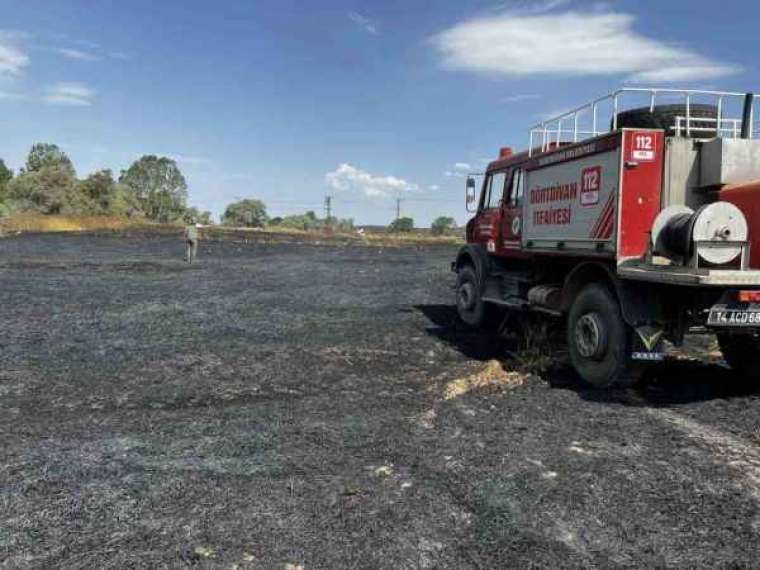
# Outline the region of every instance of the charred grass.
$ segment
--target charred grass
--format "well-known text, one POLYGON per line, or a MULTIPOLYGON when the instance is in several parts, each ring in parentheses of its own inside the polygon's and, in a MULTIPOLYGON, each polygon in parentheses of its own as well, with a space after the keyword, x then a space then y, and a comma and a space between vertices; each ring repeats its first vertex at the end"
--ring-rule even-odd
POLYGON ((182 243, 172 238, 142 233, 130 235, 26 236, 0 241, 0 352, 0 564, 10 568, 234 568, 454 568, 610 566, 750 566, 757 560, 760 525, 760 447, 756 392, 738 388, 708 345, 656 369, 643 387, 601 395, 582 386, 562 364, 561 331, 540 323, 501 322, 501 333, 485 334, 463 328, 451 306, 450 247, 317 246, 288 243, 205 241, 197 266, 182 263, 182 243))

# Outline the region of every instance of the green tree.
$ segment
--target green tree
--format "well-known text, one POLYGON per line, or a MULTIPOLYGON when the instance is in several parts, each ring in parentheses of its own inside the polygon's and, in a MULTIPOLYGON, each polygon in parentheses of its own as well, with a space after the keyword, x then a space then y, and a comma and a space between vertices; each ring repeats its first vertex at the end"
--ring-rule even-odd
POLYGON ((120 183, 116 183, 108 197, 108 203, 106 211, 108 215, 119 217, 144 217, 144 213, 141 208, 141 205, 129 187, 120 183))
POLYGON ((48 168, 54 168, 69 172, 73 178, 75 174, 73 165, 69 157, 55 144, 43 143, 36 143, 31 149, 28 155, 25 168, 25 172, 38 172, 48 168))
POLYGON ((101 170, 90 175, 85 179, 79 182, 79 187, 80 191, 97 205, 104 213, 108 213, 110 200, 117 184, 110 170, 101 170))
POLYGON ((7 167, 2 159, 0 159, 0 218, 10 215, 11 209, 8 204, 5 203, 7 199, 6 193, 7 185, 13 178, 13 171, 8 168, 7 167))
POLYGON ((110 215, 120 217, 133 217, 143 215, 140 204, 131 191, 129 187, 114 180, 111 170, 103 170, 94 173, 78 183, 78 188, 81 193, 94 204, 98 214, 110 215))
POLYGON ((47 166, 37 171, 27 171, 8 182, 6 189, 6 195, 13 208, 22 211, 31 211, 46 214, 83 214, 96 213, 98 209, 96 204, 77 187, 77 183, 72 170, 64 165, 57 166, 47 166))
POLYGON ((455 228, 456 228, 456 224, 455 220, 451 217, 445 216, 440 216, 434 220, 431 226, 431 233, 434 235, 442 235, 446 234, 455 228))
POLYGON ((223 216, 223 225, 241 227, 262 227, 267 224, 268 218, 265 205, 262 201, 254 199, 244 199, 237 202, 230 204, 226 209, 223 216))
POLYGON ((2 197, 4 188, 7 184, 13 177, 13 171, 7 167, 2 159, 0 159, 0 198, 2 197))
POLYGON ((414 220, 409 217, 402 217, 393 221, 389 226, 389 230, 392 232, 402 232, 404 233, 413 231, 414 227, 414 220))
POLYGON ((201 211, 194 207, 189 207, 185 212, 183 219, 185 223, 192 223, 196 222, 205 225, 212 225, 212 216, 211 212, 207 211, 201 211))
POLYGON ((17 177, 7 180, 4 191, 4 196, 8 206, 13 210, 38 212, 45 214, 75 214, 92 213, 98 208, 93 201, 79 190, 73 165, 70 159, 57 145, 45 143, 37 143, 30 149, 25 166, 17 177))
POLYGON ((324 222, 316 217, 315 213, 310 211, 302 215, 295 215, 285 216, 279 225, 283 227, 308 231, 317 229, 323 227, 324 222))
POLYGON ((181 220, 185 212, 187 200, 187 183, 175 161, 165 157, 158 157, 154 155, 146 155, 131 165, 128 170, 122 172, 119 181, 129 187, 148 218, 165 223, 181 220))

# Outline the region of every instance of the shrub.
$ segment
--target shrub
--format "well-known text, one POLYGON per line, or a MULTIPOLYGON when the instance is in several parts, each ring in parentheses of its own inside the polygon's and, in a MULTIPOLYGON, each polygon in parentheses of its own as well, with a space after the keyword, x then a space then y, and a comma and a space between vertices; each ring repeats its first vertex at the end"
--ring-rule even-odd
POLYGON ((223 224, 228 226, 245 227, 262 227, 266 225, 268 218, 265 205, 260 200, 250 199, 244 199, 229 205, 226 209, 223 218, 223 224))
POLYGON ((443 235, 448 233, 452 230, 456 228, 456 222, 452 217, 442 216, 434 220, 431 226, 431 233, 434 235, 443 235))
POLYGON ((413 231, 414 227, 414 220, 409 217, 402 217, 393 221, 389 226, 389 230, 392 232, 405 233, 413 231))

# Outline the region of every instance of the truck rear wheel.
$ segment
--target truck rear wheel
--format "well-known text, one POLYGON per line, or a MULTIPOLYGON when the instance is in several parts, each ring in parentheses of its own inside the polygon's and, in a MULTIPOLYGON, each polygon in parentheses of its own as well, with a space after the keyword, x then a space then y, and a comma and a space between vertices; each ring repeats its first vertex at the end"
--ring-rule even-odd
POLYGON ((636 371, 630 364, 631 330, 624 321, 618 301, 606 287, 596 284, 590 284, 583 289, 574 300, 568 318, 567 338, 570 356, 573 366, 583 380, 596 387, 603 388, 633 384, 637 378, 636 371))
POLYGON ((757 381, 760 376, 760 337, 757 333, 751 334, 738 334, 718 333, 717 338, 724 358, 731 368, 747 380, 757 381))

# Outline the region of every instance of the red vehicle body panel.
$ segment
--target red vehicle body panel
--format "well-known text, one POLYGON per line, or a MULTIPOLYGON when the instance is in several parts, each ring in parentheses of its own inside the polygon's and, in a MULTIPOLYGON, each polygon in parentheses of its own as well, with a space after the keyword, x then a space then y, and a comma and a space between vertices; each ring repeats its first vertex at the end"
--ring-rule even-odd
MULTIPOLYGON (((618 262, 634 257, 643 257, 647 252, 652 224, 660 210, 664 159, 664 132, 656 130, 630 130, 626 129, 576 144, 563 144, 547 152, 534 152, 532 157, 525 152, 494 161, 488 166, 487 173, 507 172, 507 188, 500 207, 488 209, 481 208, 468 224, 467 238, 469 243, 479 243, 485 246, 490 254, 500 257, 525 259, 540 255, 559 255, 567 257, 617 257, 618 262), (526 204, 532 189, 525 186, 522 206, 518 209, 510 203, 509 184, 513 171, 520 168, 528 173, 578 161, 589 162, 589 156, 608 154, 618 148, 621 163, 619 178, 604 179, 600 168, 591 160, 589 166, 579 166, 576 179, 570 182, 580 190, 572 208, 582 208, 588 196, 599 198, 598 180, 605 180, 605 192, 610 182, 618 186, 608 197, 605 193, 603 205, 592 206, 599 209, 599 215, 590 219, 583 234, 591 244, 611 240, 617 231, 617 240, 612 243, 609 251, 580 250, 569 247, 561 249, 532 249, 526 246, 524 236, 513 231, 521 226, 516 217, 522 217, 523 228, 528 211, 526 204)), ((564 218, 558 219, 557 224, 568 223, 564 218)))
POLYGON ((751 182, 751 183, 726 186, 719 192, 719 200, 721 200, 732 203, 742 211, 746 218, 750 231, 749 237, 750 243, 750 268, 760 269, 760 232, 752 233, 752 228, 760 228, 760 182, 751 182))
POLYGON ((649 245, 651 228, 661 208, 661 199, 663 176, 664 150, 664 133, 656 131, 626 131, 624 133, 624 159, 618 219, 618 246, 617 250, 618 260, 641 257, 645 255, 649 245))

